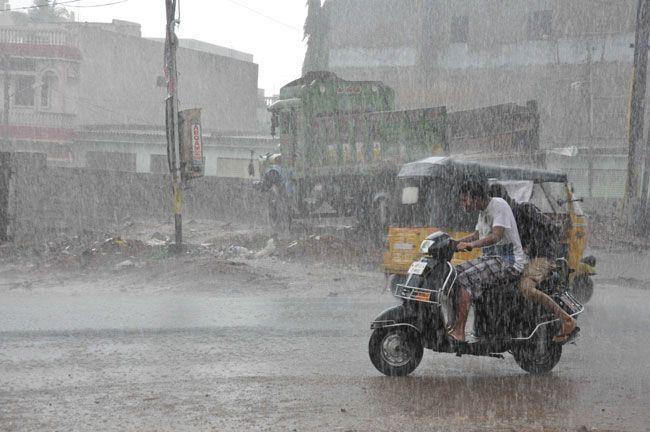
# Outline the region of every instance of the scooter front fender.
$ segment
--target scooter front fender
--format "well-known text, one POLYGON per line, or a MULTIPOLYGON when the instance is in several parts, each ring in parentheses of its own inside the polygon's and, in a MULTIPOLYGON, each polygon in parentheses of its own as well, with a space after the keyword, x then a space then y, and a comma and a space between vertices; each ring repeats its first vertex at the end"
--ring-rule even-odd
POLYGON ((371 324, 371 329, 401 326, 406 326, 411 327, 419 332, 422 332, 417 323, 418 318, 414 311, 409 308, 407 308, 403 305, 397 305, 385 310, 376 317, 371 324))

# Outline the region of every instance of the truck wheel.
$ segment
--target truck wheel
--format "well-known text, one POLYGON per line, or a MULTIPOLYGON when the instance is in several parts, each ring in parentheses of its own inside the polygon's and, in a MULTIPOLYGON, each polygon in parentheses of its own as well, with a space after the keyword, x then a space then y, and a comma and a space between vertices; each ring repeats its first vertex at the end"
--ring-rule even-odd
POLYGON ((571 292, 580 303, 584 305, 590 300, 593 295, 594 288, 594 284, 592 278, 586 275, 576 277, 573 281, 571 292))
POLYGON ((418 332, 412 328, 404 326, 399 327, 381 328, 373 330, 369 343, 369 355, 371 361, 378 371, 388 376, 406 376, 415 370, 419 364, 423 356, 423 347, 418 332))
POLYGON ((284 188, 280 185, 274 182, 269 191, 269 200, 268 204, 269 218, 272 228, 279 231, 289 230, 291 222, 291 215, 289 199, 284 188))

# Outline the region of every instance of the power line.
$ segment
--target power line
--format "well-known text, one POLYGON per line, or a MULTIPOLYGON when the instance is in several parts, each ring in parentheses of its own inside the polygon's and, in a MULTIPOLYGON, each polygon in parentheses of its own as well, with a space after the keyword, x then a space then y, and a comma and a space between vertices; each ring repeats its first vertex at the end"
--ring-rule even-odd
MULTIPOLYGON (((296 30, 301 31, 301 29, 292 25, 283 22, 239 2, 234 0, 225 0, 238 6, 246 9, 254 13, 270 20, 276 23, 289 28, 296 30)), ((362 52, 358 52, 359 56, 365 58, 368 60, 372 60, 376 62, 382 62, 384 59, 377 57, 367 53, 362 52)))
POLYGON ((300 29, 294 26, 281 21, 275 18, 265 14, 259 11, 239 2, 234 0, 225 0, 238 6, 246 9, 256 14, 272 21, 276 23, 292 29, 300 31, 300 29))
POLYGON ((129 0, 120 0, 108 3, 99 4, 91 5, 69 5, 72 3, 77 3, 83 0, 68 0, 64 1, 58 2, 52 4, 38 5, 27 6, 8 9, 1 9, 0 12, 8 12, 20 10, 38 9, 48 7, 54 7, 62 5, 68 5, 67 8, 91 8, 108 6, 127 2, 129 0))
POLYGON ((108 3, 91 5, 76 5, 68 6, 66 7, 73 8, 91 8, 108 6, 118 4, 124 3, 130 0, 118 0, 120 1, 116 1, 108 3))
POLYGON ((75 97, 65 94, 63 91, 53 87, 51 87, 51 90, 61 95, 65 99, 77 102, 90 108, 95 108, 94 111, 100 113, 96 109, 101 110, 107 113, 113 114, 119 117, 114 117, 112 118, 126 119, 130 121, 148 123, 144 118, 136 118, 122 112, 113 110, 113 109, 100 105, 91 102, 86 99, 79 97, 75 97))
POLYGON ((57 4, 52 5, 48 4, 44 5, 36 5, 20 7, 0 10, 0 12, 9 12, 19 10, 24 10, 41 8, 46 7, 55 6, 64 4, 75 3, 82 1, 83 0, 68 0, 64 1, 55 3, 57 4))

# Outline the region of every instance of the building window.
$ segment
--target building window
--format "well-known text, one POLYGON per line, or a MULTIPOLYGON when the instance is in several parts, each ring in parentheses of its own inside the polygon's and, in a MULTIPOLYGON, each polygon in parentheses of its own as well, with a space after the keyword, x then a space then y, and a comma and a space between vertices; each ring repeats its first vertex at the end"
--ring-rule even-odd
POLYGON ((51 99, 51 94, 50 83, 46 76, 45 78, 44 76, 43 82, 41 88, 41 104, 42 108, 48 108, 50 107, 51 99))
POLYGON ((451 26, 450 43, 468 43, 469 21, 468 16, 457 16, 452 18, 451 26))
POLYGON ((542 11, 535 11, 530 14, 528 20, 528 40, 545 40, 550 38, 552 33, 552 11, 548 10, 542 11))
POLYGON ((58 81, 55 75, 51 72, 47 72, 43 75, 42 80, 40 93, 41 95, 41 108, 51 108, 52 102, 53 92, 57 91, 57 85, 58 81))
POLYGON ((9 69, 13 71, 24 72, 32 72, 36 70, 36 63, 34 59, 18 58, 11 58, 9 61, 9 69))
POLYGON ((15 100, 15 105, 22 106, 34 106, 35 98, 35 76, 18 76, 16 81, 15 100))

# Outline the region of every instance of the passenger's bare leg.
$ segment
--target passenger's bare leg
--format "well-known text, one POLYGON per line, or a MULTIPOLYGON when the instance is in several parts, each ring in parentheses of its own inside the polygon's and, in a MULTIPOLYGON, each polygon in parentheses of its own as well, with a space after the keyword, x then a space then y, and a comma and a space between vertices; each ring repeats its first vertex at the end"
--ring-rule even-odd
POLYGON ((457 307, 456 322, 452 329, 449 333, 450 336, 458 341, 465 341, 465 327, 467 320, 471 303, 471 295, 468 291, 461 287, 459 287, 459 299, 457 307))
POLYGON ((576 320, 568 314, 550 297, 536 288, 537 283, 536 283, 535 279, 525 274, 520 283, 520 293, 526 298, 531 301, 542 305, 559 319, 561 323, 561 328, 558 335, 554 337, 554 342, 561 342, 567 339, 575 329, 577 325, 576 320))

